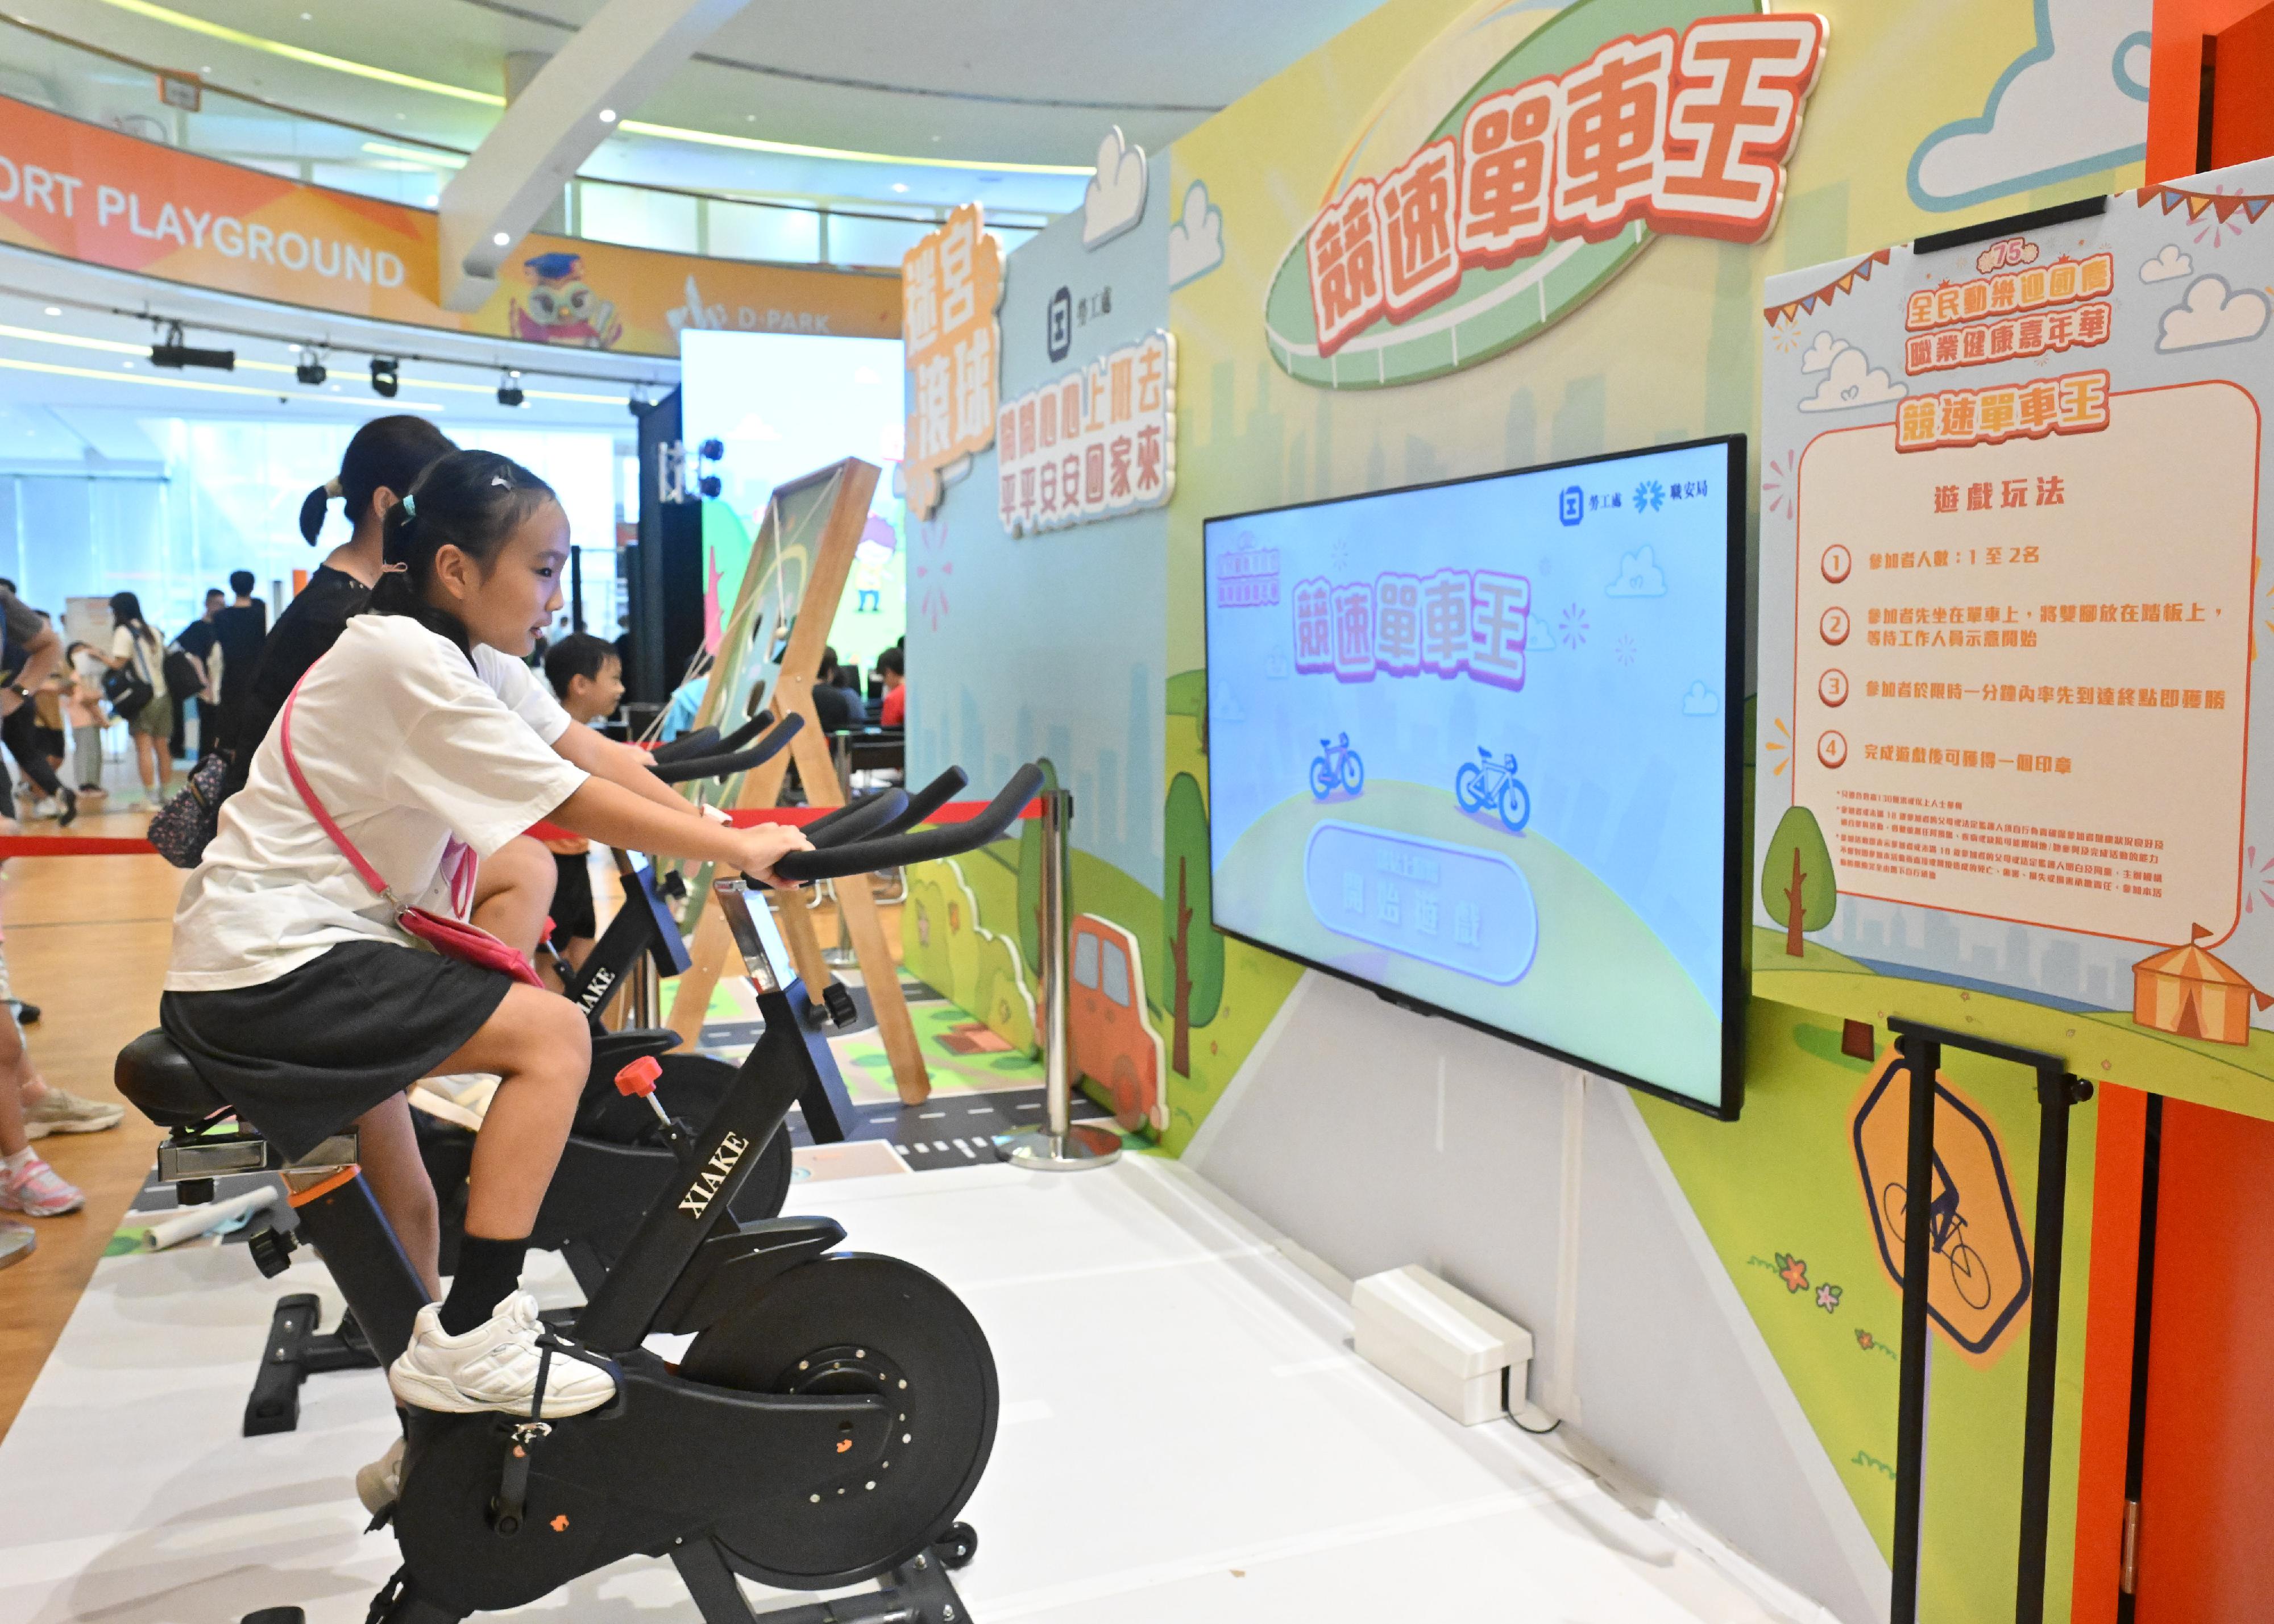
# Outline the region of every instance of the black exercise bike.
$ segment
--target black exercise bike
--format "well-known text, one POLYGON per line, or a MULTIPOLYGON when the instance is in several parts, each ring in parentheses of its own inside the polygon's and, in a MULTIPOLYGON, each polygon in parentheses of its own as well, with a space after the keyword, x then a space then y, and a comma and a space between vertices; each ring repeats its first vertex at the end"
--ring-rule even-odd
MULTIPOLYGON (((968 1615, 946 1572, 970 1558, 976 1537, 958 1520, 990 1455, 999 1408, 995 1368, 984 1335, 959 1297, 925 1272, 890 1257, 832 1252, 845 1232, 826 1218, 734 1219, 730 1207, 793 1103, 818 1079, 746 883, 736 877, 713 885, 757 997, 765 1029, 695 1142, 692 1169, 650 1205, 621 1257, 574 1324, 577 1342, 618 1366, 620 1396, 603 1410, 566 1419, 410 1411, 401 1495, 392 1513, 403 1564, 372 1605, 372 1624, 455 1624, 471 1613, 522 1605, 612 1561, 640 1553, 674 1560, 707 1624, 756 1624, 734 1575, 790 1590, 821 1590, 888 1575, 884 1590, 773 1612, 765 1624, 960 1624, 968 1615), (651 1332, 694 1336, 675 1367, 641 1346, 651 1332)), ((319 1247, 379 1353, 390 1361, 405 1348, 425 1293, 357 1168, 351 1131, 283 1171, 302 1237, 319 1247)), ((119 1092, 169 1134, 160 1151, 160 1177, 180 1184, 280 1164, 272 1147, 230 1121, 230 1109, 162 1033, 149 1032, 119 1054, 119 1092)), ((965 853, 1001 835, 1043 783, 1027 766, 971 821, 915 833, 877 834, 904 807, 862 829, 850 814, 776 866, 777 876, 803 883, 965 853)))

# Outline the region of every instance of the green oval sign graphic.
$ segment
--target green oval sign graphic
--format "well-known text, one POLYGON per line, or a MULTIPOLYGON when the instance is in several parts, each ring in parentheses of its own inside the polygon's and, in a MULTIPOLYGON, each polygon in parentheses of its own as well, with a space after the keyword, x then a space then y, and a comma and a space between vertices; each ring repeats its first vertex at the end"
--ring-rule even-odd
MULTIPOLYGON (((1283 370, 1299 381, 1334 389, 1369 389, 1416 382, 1451 373, 1522 344, 1584 302, 1628 265, 1654 235, 1638 220, 1602 243, 1553 239, 1540 252, 1496 269, 1468 269, 1452 293, 1400 324, 1383 317, 1346 341, 1332 356, 1321 357, 1309 285, 1307 228, 1292 244, 1275 274, 1265 304, 1266 346, 1283 370)), ((1684 0, 1577 0, 1502 56, 1437 124, 1428 139, 1458 138, 1468 110, 1487 94, 1574 69, 1614 39, 1670 29, 1679 32, 1700 18, 1762 9, 1764 0, 1704 4, 1684 0)))

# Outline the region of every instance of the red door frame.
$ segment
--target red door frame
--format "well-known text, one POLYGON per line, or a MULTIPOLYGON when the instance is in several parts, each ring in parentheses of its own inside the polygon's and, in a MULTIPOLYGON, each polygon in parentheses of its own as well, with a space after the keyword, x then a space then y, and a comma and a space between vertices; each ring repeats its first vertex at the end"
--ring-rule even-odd
MULTIPOLYGON (((2147 1122, 2147 1094, 2133 1089, 2104 1086, 2099 1094, 2072 1606, 2072 1624, 2116 1624, 2124 1538, 2123 1523, 2140 1258, 2142 1181, 2147 1122)), ((2267 0, 2154 0, 2145 181, 2165 181, 2199 172, 2205 129, 2201 103, 2205 41, 2259 13, 2274 11, 2267 0)), ((2274 55, 2263 43, 2272 30, 2255 25, 2248 30, 2247 56, 2222 50, 2218 66, 2228 86, 2248 82, 2266 100, 2274 83, 2274 55)), ((2230 163, 2274 153, 2271 146, 2264 152, 2220 150, 2219 162, 2230 163)), ((2239 132, 2222 117, 2218 142, 2224 149, 2239 132)), ((2213 97, 2225 104, 2215 78, 2213 97)))

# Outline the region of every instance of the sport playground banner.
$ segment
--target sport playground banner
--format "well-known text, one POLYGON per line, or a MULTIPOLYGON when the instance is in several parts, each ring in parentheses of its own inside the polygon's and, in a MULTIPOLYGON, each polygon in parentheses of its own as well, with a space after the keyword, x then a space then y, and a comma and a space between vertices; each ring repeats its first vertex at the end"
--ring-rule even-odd
POLYGON ((186 153, 0 97, 0 242, 192 286, 349 315, 577 348, 675 357, 682 327, 898 338, 901 325, 898 274, 785 267, 658 252, 533 233, 517 244, 488 303, 471 314, 447 311, 438 303, 438 214, 186 153))

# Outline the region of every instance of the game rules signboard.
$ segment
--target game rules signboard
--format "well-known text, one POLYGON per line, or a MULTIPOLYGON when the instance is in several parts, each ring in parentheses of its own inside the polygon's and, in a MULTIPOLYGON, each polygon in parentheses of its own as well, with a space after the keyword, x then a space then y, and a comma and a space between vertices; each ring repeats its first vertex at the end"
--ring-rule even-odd
MULTIPOLYGON (((2254 695, 2254 628, 2274 615, 2258 566, 2267 403, 2274 380, 2268 287, 2274 278, 2274 163, 2259 163, 2114 196, 2096 212, 1946 245, 1914 245, 1771 279, 1765 315, 1754 955, 1757 990, 1796 1003, 1855 1002, 1855 977, 1891 976, 2007 995, 2210 1041, 2247 1045, 2274 974, 2274 768, 2249 735, 2274 695, 2254 695)), ((1876 1007, 1916 1010, 1882 983, 1876 1007)))

